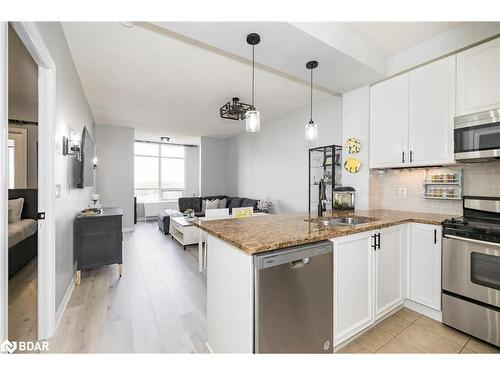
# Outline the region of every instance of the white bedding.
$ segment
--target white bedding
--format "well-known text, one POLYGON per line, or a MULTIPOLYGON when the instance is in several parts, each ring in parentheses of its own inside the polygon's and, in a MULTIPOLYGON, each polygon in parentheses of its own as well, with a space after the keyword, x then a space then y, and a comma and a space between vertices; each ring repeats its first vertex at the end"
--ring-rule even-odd
POLYGON ((23 219, 13 223, 8 223, 8 247, 10 248, 37 232, 37 221, 32 219, 23 219))

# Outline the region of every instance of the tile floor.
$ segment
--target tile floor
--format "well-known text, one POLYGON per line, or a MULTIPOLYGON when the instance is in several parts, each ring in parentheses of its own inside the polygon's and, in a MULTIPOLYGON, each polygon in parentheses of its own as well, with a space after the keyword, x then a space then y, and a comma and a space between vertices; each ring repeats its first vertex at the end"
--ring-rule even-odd
POLYGON ((446 326, 435 320, 429 318, 411 310, 404 308, 369 330, 341 349, 336 353, 349 353, 353 354, 372 353, 404 353, 408 354, 421 353, 500 353, 500 349, 446 326))

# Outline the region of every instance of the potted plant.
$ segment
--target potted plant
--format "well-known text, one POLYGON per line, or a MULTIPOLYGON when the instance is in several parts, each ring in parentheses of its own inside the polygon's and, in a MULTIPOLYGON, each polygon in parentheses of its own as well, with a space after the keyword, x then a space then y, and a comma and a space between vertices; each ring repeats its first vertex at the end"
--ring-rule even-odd
POLYGON ((185 210, 185 215, 186 213, 187 218, 193 218, 195 217, 194 213, 195 213, 193 209, 190 208, 185 210))

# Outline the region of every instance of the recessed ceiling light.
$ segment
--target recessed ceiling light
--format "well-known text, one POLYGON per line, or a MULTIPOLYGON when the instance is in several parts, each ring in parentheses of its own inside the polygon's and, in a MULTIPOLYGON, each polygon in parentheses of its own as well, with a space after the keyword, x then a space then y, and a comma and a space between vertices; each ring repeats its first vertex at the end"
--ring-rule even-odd
POLYGON ((120 21, 119 24, 127 28, 132 28, 134 26, 134 22, 128 21, 120 21))
POLYGON ((170 137, 164 136, 160 137, 161 141, 164 142, 168 142, 170 141, 170 137))

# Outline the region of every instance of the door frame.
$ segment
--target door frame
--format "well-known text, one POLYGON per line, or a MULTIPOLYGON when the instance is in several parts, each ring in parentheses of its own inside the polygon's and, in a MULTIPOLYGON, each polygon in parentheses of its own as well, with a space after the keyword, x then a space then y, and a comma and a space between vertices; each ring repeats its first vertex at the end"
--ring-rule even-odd
MULTIPOLYGON (((12 26, 38 66, 38 212, 45 212, 45 220, 38 220, 38 339, 42 340, 50 337, 54 334, 56 326, 55 286, 55 117, 56 95, 56 67, 46 46, 34 22, 11 22, 12 26)), ((0 185, 0 232, 3 239, 1 244, 0 263, 0 342, 8 338, 8 246, 7 235, 8 223, 7 212, 8 188, 7 179, 2 178, 0 185)), ((9 166, 6 162, 8 131, 8 22, 0 22, 0 83, 5 82, 0 87, 0 120, 3 125, 0 134, 0 175, 7 176, 9 166)))

